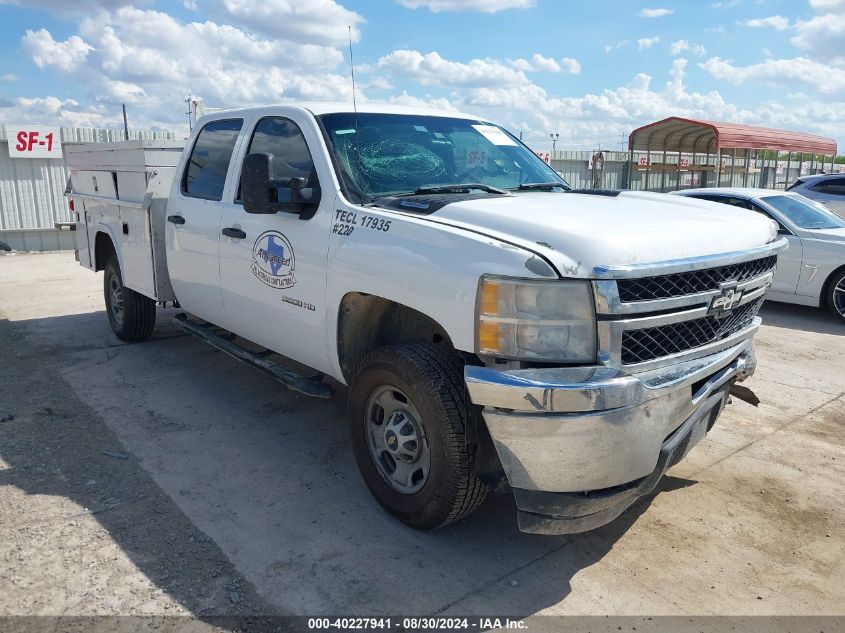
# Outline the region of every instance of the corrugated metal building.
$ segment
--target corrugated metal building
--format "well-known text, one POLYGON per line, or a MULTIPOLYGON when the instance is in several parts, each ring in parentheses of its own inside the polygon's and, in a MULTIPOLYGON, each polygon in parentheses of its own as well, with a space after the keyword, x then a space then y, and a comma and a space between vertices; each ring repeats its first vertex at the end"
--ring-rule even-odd
MULTIPOLYGON (((73 235, 68 231, 58 231, 54 224, 73 220, 64 194, 68 173, 64 157, 52 159, 20 158, 10 158, 4 128, 0 124, 0 242, 15 250, 57 250, 73 248, 73 235)), ((125 140, 123 131, 91 128, 61 128, 62 146, 90 142, 113 142, 125 140)), ((170 132, 130 131, 130 139, 177 139, 176 133, 170 132)))

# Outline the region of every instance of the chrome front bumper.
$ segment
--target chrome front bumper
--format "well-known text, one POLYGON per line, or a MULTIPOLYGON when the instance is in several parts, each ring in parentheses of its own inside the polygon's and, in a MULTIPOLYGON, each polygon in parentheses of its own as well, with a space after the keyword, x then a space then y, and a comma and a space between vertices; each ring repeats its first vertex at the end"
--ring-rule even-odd
POLYGON ((569 533, 593 529, 613 519, 641 495, 651 490, 668 467, 682 457, 701 437, 722 410, 730 383, 753 374, 755 363, 751 339, 762 321, 757 317, 731 346, 703 357, 635 374, 606 367, 554 368, 497 371, 493 368, 466 366, 465 379, 473 403, 484 407, 483 416, 520 509, 520 527, 525 531, 548 533, 569 533), (685 429, 686 437, 682 454, 666 446, 685 429), (555 498, 535 493, 554 493, 555 498), (649 481, 650 488, 645 490, 642 483, 649 481), (591 494, 596 503, 588 503, 591 494))

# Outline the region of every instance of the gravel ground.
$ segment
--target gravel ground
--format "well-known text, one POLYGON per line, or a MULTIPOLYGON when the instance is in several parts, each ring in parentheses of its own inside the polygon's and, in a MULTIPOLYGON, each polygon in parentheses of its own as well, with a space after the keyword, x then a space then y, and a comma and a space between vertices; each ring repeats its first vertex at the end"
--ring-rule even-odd
POLYGON ((102 305, 102 278, 76 266, 71 253, 0 256, 0 615, 183 615, 207 619, 213 615, 414 613, 471 614, 769 615, 842 614, 845 594, 845 327, 819 311, 775 304, 763 309, 766 323, 758 338, 759 370, 747 384, 763 401, 757 408, 735 399, 708 438, 665 478, 657 495, 639 502, 613 524, 589 534, 566 537, 523 535, 516 528, 513 502, 507 496, 491 498, 467 521, 434 533, 413 532, 386 516, 370 497, 356 472, 343 419, 343 394, 324 402, 288 392, 263 376, 176 330, 162 311, 153 340, 128 346, 111 336, 102 305))

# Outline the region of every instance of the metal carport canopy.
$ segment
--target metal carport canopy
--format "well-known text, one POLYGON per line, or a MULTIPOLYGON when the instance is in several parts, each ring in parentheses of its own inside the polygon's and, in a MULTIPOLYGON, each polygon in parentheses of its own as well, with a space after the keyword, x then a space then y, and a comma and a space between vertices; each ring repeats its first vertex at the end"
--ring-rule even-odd
POLYGON ((836 155, 837 143, 832 139, 811 134, 733 123, 691 119, 679 117, 670 117, 633 130, 629 137, 629 150, 666 152, 711 153, 717 150, 732 149, 767 149, 828 155, 836 155))

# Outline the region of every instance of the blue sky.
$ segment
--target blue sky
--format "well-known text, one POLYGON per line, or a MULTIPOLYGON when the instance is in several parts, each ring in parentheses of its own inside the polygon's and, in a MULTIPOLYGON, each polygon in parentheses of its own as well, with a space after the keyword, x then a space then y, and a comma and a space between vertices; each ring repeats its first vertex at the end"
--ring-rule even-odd
POLYGON ((186 131, 183 100, 189 92, 202 98, 208 107, 227 107, 295 100, 347 100, 351 96, 348 72, 347 25, 352 25, 359 99, 450 107, 494 118, 541 150, 552 131, 561 134, 560 149, 619 148, 621 138, 638 125, 673 114, 796 129, 834 137, 845 148, 845 0, 731 0, 692 2, 569 2, 545 0, 0 0, 0 122, 120 127, 120 103, 126 101, 132 126, 186 131))

